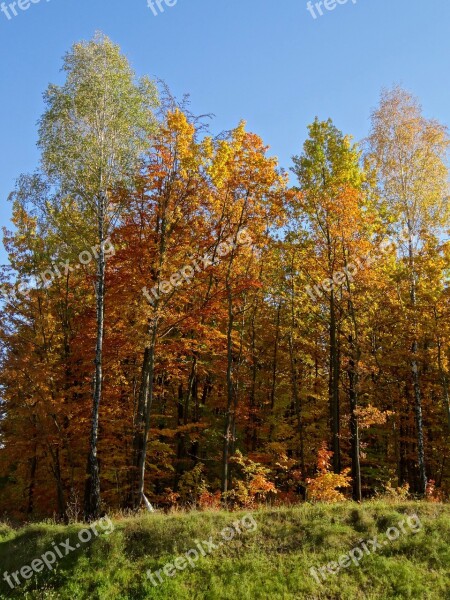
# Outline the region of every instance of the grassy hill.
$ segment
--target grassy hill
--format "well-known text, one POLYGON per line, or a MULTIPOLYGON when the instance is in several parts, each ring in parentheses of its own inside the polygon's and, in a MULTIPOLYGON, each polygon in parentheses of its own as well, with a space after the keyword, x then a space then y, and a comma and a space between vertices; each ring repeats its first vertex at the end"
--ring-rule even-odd
POLYGON ((15 530, 6 525, 0 525, 0 598, 73 600, 82 599, 168 599, 172 600, 329 599, 450 599, 450 506, 431 503, 370 501, 363 504, 317 505, 304 504, 293 508, 260 509, 252 512, 202 512, 144 515, 132 518, 103 519, 87 532, 81 524, 62 526, 49 523, 31 525, 15 530), (3 577, 6 570, 11 584, 3 577), (21 584, 15 584, 14 572, 21 584))

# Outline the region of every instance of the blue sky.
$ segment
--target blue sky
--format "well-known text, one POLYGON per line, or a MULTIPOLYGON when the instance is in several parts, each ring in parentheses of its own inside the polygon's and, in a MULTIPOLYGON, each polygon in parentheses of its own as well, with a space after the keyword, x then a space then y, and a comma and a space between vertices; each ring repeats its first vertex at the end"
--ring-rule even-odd
MULTIPOLYGON (((33 171, 38 164, 36 123, 43 109, 42 94, 49 82, 61 82, 61 57, 76 40, 91 38, 96 30, 101 30, 119 44, 137 72, 163 78, 176 95, 191 93, 193 113, 215 113, 212 131, 230 129, 242 119, 247 121, 249 129, 261 135, 283 167, 290 168, 292 154, 300 153, 307 126, 316 117, 331 118, 339 128, 359 139, 367 134, 371 109, 376 105, 382 87, 400 83, 419 97, 426 114, 450 125, 450 89, 447 81, 450 70, 450 2, 446 0, 357 0, 355 4, 350 0, 314 20, 306 8, 306 0, 179 0, 156 17, 147 5, 147 0, 35 0, 26 11, 17 10, 10 20, 0 12, 1 102, 0 119, 0 226, 9 225, 10 207, 7 198, 19 173, 33 171)), ((5 263, 6 255, 0 248, 0 263, 5 263)))

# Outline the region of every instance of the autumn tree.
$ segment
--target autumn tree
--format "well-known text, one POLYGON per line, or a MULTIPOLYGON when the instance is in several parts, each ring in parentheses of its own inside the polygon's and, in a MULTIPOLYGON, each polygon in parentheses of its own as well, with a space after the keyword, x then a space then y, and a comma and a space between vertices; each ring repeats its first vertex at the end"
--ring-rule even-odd
MULTIPOLYGON (((102 394, 106 255, 104 245, 120 215, 121 206, 113 203, 111 193, 118 186, 126 187, 132 185, 143 152, 147 146, 149 137, 155 126, 153 111, 156 105, 156 88, 146 77, 137 82, 126 58, 121 55, 119 48, 103 35, 97 34, 93 41, 77 43, 65 57, 63 68, 67 79, 62 86, 50 85, 45 95, 47 109, 40 122, 39 145, 42 151, 42 164, 44 172, 59 189, 60 195, 70 199, 71 208, 82 215, 87 240, 98 247, 97 276, 95 285, 97 319, 96 328, 95 371, 93 382, 93 398, 92 421, 85 496, 85 518, 97 518, 100 510, 100 485, 97 449, 100 405, 102 394)), ((57 204, 53 210, 58 213, 57 204)))
POLYGON ((340 289, 335 279, 336 273, 343 272, 344 266, 342 252, 342 234, 348 214, 347 198, 361 189, 363 177, 359 164, 359 151, 330 121, 320 122, 317 118, 309 128, 309 138, 305 141, 303 155, 293 158, 294 164, 293 170, 299 181, 299 204, 295 211, 297 219, 304 222, 311 232, 311 251, 320 265, 311 278, 310 290, 317 289, 317 302, 327 302, 329 339, 328 344, 329 353, 328 388, 330 412, 331 444, 333 455, 333 468, 337 474, 341 469, 340 428, 340 377, 341 373, 340 342, 340 289))
POLYGON ((421 370, 419 350, 417 285, 418 277, 416 262, 417 255, 427 233, 439 231, 448 219, 448 190, 446 156, 449 140, 446 128, 434 120, 425 118, 416 99, 403 89, 398 87, 383 92, 379 107, 372 113, 372 127, 368 142, 367 158, 376 169, 381 192, 388 206, 391 218, 397 232, 406 232, 406 238, 400 246, 400 251, 405 258, 409 293, 405 323, 409 335, 411 384, 413 393, 417 443, 417 454, 418 474, 417 491, 424 495, 427 483, 422 403, 421 370))

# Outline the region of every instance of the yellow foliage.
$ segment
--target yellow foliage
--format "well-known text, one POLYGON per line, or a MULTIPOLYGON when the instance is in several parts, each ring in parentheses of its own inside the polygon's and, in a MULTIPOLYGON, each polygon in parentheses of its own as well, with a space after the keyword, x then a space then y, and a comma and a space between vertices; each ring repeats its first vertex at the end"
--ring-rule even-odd
POLYGON ((346 468, 340 474, 332 473, 330 460, 334 453, 327 450, 326 444, 324 441, 318 452, 318 457, 317 462, 319 473, 314 479, 308 478, 306 481, 308 485, 308 498, 313 501, 335 502, 346 501, 345 496, 335 488, 348 488, 351 484, 351 478, 349 475, 350 469, 346 468))

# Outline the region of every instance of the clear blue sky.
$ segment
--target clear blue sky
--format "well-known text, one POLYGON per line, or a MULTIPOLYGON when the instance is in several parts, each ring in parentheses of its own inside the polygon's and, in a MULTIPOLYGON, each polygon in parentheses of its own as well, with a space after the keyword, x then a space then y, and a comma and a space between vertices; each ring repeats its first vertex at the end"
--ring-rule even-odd
MULTIPOLYGON (((17 10, 18 14, 9 20, 0 12, 1 89, 0 132, 0 225, 9 225, 10 208, 7 198, 19 173, 34 170, 38 163, 36 122, 43 110, 42 93, 50 82, 60 82, 61 57, 74 41, 90 38, 98 28, 119 44, 137 72, 164 78, 176 95, 191 93, 193 111, 197 113, 213 112, 216 116, 212 126, 213 132, 232 128, 242 118, 247 120, 249 129, 261 135, 285 168, 289 168, 291 155, 300 152, 307 126, 315 117, 332 118, 339 128, 359 139, 366 136, 370 111, 377 103, 381 87, 400 83, 420 97, 427 115, 450 125, 450 92, 448 82, 450 70, 450 2, 446 0, 359 0, 342 5, 314 20, 306 8, 306 0, 178 0, 177 4, 155 17, 145 0, 36 0, 27 11, 17 10)), ((0 264, 5 262, 5 252, 0 248, 0 264)))

